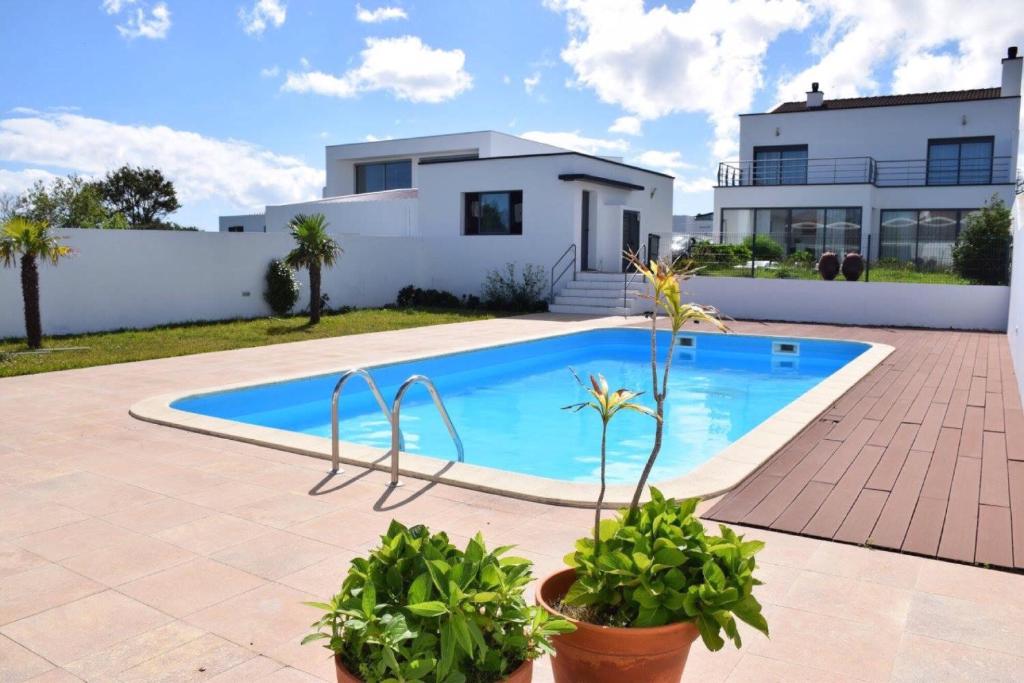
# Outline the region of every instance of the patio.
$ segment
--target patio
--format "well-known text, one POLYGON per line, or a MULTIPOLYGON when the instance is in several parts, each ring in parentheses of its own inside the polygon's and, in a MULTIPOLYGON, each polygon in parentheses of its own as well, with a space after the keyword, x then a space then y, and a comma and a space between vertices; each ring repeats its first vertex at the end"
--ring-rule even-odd
MULTIPOLYGON (((317 613, 299 603, 335 592, 349 559, 367 549, 392 518, 446 529, 459 543, 480 529, 490 544, 517 543, 520 554, 534 560, 538 577, 561 566, 561 556, 588 527, 591 512, 530 503, 417 480, 386 496, 386 474, 350 468, 328 480, 324 461, 141 422, 127 415, 129 404, 152 395, 294 372, 350 367, 404 353, 440 351, 452 343, 492 343, 621 322, 528 316, 280 345, 0 380, 0 680, 276 680, 332 680, 331 662, 322 648, 297 644, 317 613)), ((761 529, 749 529, 750 536, 765 540, 760 596, 772 631, 771 641, 749 633, 743 649, 713 654, 695 647, 686 675, 692 680, 1012 680, 1024 670, 1018 625, 1024 620, 1024 575, 761 529)), ((918 474, 925 453, 946 463, 946 430, 968 431, 980 415, 982 454, 976 458, 981 492, 991 491, 985 473, 998 462, 988 434, 1012 434, 1020 411, 1001 336, 806 325, 736 323, 736 331, 878 340, 896 346, 896 353, 843 399, 801 438, 801 445, 832 441, 859 473, 862 449, 873 447, 896 481, 888 496, 907 504, 906 468, 918 474), (854 449, 872 419, 892 432, 885 444, 872 445, 874 430, 854 449), (911 440, 906 459, 885 458, 886 446, 911 440), (1002 431, 994 420, 997 399, 1003 413, 1002 431), (961 424, 942 426, 959 414, 961 424)), ((745 500, 753 511, 770 494, 761 472, 741 492, 706 506, 716 518, 745 500)), ((948 508, 968 522, 969 490, 952 471, 948 508)), ((793 464, 778 484, 802 467, 793 445, 765 465, 793 464)), ((969 497, 979 515, 989 518, 996 503, 969 497)), ((1006 498, 1006 531, 1021 512, 1006 498)), ((885 489, 842 485, 857 501, 864 491, 885 489)), ((535 680, 550 681, 549 665, 542 660, 535 680)), ((1013 545, 993 545, 1005 558, 1013 545)))

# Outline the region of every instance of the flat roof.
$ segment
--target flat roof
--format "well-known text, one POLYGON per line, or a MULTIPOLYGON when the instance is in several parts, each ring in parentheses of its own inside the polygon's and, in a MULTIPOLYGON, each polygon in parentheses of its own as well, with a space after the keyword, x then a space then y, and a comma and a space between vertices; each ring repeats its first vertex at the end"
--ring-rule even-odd
POLYGON ((998 99, 1014 99, 1011 97, 1003 98, 999 87, 977 89, 863 97, 830 99, 826 96, 821 107, 807 107, 806 101, 794 101, 781 103, 769 112, 758 112, 740 115, 748 116, 863 108, 933 104, 998 99))
POLYGON ((605 158, 575 151, 565 151, 563 152, 537 153, 460 159, 456 158, 441 158, 437 159, 423 158, 419 160, 418 165, 424 165, 454 163, 462 163, 483 162, 487 161, 561 156, 567 156, 572 155, 595 160, 604 163, 635 170, 657 176, 675 180, 674 176, 641 167, 610 160, 605 158))

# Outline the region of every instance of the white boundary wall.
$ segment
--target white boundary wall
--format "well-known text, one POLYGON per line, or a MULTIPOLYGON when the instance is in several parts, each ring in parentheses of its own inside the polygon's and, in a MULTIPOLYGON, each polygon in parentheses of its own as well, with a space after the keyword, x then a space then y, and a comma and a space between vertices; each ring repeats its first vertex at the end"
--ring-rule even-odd
POLYGON ((892 326, 1005 331, 1011 289, 1005 286, 953 285, 875 282, 768 279, 697 276, 684 284, 685 299, 716 306, 727 316, 737 319, 882 326, 892 326))
POLYGON ((1021 395, 1024 396, 1024 219, 1024 195, 1018 195, 1014 206, 1012 231, 1014 244, 1007 328, 1008 341, 1021 395))

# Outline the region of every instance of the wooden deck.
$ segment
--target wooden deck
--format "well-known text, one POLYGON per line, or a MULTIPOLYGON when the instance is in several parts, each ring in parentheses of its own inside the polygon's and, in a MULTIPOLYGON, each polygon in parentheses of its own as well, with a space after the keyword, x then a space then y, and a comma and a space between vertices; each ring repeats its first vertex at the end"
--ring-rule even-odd
POLYGON ((801 434, 711 508, 706 518, 967 563, 1024 569, 1024 415, 1005 335, 998 334, 799 325, 738 323, 737 331, 869 340, 891 344, 897 350, 801 434))

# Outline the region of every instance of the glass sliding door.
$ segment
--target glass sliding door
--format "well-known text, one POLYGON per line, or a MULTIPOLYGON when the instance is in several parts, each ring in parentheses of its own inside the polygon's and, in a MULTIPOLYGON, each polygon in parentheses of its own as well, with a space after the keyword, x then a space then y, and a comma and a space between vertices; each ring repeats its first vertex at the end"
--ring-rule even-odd
POLYGON ((993 152, 994 140, 991 136, 980 138, 969 138, 930 140, 928 145, 927 178, 927 185, 952 185, 989 184, 992 180, 993 152))
POLYGON ((853 208, 834 208, 826 209, 826 213, 824 233, 824 250, 833 252, 841 256, 853 252, 860 253, 861 227, 861 207, 853 208))
POLYGON ((799 146, 758 147, 754 149, 753 185, 807 184, 807 145, 799 146))

